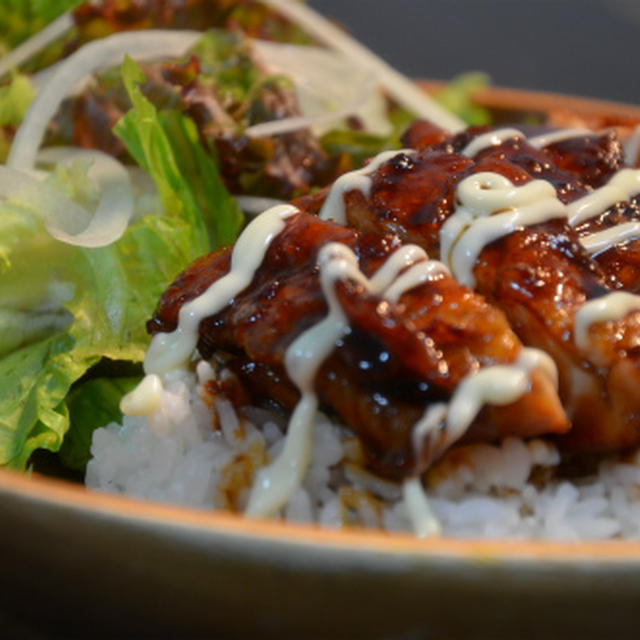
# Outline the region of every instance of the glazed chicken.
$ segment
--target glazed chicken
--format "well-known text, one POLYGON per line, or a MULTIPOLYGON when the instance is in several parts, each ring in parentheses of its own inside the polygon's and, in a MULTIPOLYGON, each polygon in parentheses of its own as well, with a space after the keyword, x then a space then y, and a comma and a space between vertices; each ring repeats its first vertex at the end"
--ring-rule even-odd
MULTIPOLYGON (((295 339, 328 316, 327 297, 333 295, 348 327, 319 367, 313 384, 323 407, 336 414, 361 438, 370 469, 394 480, 421 472, 453 442, 443 421, 422 436, 417 426, 429 408, 449 403, 466 381, 480 379, 479 372, 499 370, 510 378, 519 375, 518 363, 527 352, 508 324, 504 314, 468 288, 457 283, 441 264, 431 261, 419 250, 415 261, 402 262, 395 281, 382 292, 372 285, 398 256, 418 250, 401 245, 396 235, 361 232, 300 212, 287 219, 283 230, 274 237, 250 284, 219 312, 204 319, 199 326, 198 350, 205 359, 224 353, 225 366, 234 372, 249 393, 252 403, 277 403, 292 410, 300 395, 296 380, 290 379, 285 364, 288 350, 295 339), (319 253, 333 242, 350 250, 357 261, 356 276, 338 279, 327 294, 319 253), (399 284, 415 265, 427 268, 428 276, 406 287, 399 284)), ((541 434, 565 432, 569 426, 551 378, 537 360, 526 370, 527 384, 508 402, 482 402, 460 434, 466 441, 499 439, 509 434, 529 437, 541 434)), ((232 265, 231 247, 202 257, 178 277, 162 297, 147 330, 152 334, 172 332, 178 325, 180 309, 230 272, 232 265)))
POLYGON ((573 427, 559 439, 560 445, 570 451, 600 451, 623 450, 640 445, 640 349, 640 305, 629 295, 617 316, 594 316, 585 326, 583 309, 621 289, 637 291, 639 242, 633 239, 616 244, 599 254, 588 250, 586 240, 599 230, 637 219, 637 205, 633 198, 611 203, 583 222, 571 225, 571 211, 616 176, 623 163, 620 145, 613 134, 571 136, 566 140, 535 147, 520 134, 476 145, 485 130, 469 130, 453 137, 423 122, 409 130, 404 141, 411 148, 371 167, 365 187, 342 183, 338 214, 332 213, 326 191, 297 202, 298 206, 323 217, 339 219, 361 231, 396 234, 401 240, 419 244, 431 255, 447 262, 458 260, 458 270, 491 304, 503 310, 512 328, 525 345, 540 348, 552 356, 559 370, 561 399, 573 427), (516 218, 493 236, 487 230, 499 215, 508 216, 519 208, 508 202, 494 207, 474 228, 474 206, 482 206, 497 181, 509 192, 522 193, 522 210, 536 215, 528 223, 516 218), (461 184, 472 184, 476 205, 464 204, 461 184), (442 244, 452 226, 457 230, 446 247, 442 244), (468 217, 455 223, 454 214, 461 209, 468 217), (533 189, 542 189, 543 200, 532 197, 533 189), (485 242, 476 240, 485 233, 485 242))
MULTIPOLYGON (((509 163, 524 169, 533 179, 543 179, 550 182, 556 190, 558 199, 567 204, 574 202, 596 189, 604 186, 625 164, 623 148, 614 131, 610 130, 601 133, 586 133, 548 144, 541 149, 532 146, 523 138, 509 138, 502 143, 483 149, 474 158, 475 162, 508 159, 509 163)), ((591 253, 592 258, 597 262, 608 286, 614 289, 622 289, 636 293, 640 291, 640 242, 628 241, 591 253)), ((626 198, 603 208, 595 215, 572 226, 580 238, 620 225, 640 221, 639 204, 635 196, 626 198)), ((448 148, 459 154, 473 138, 485 130, 476 128, 452 138, 427 123, 420 122, 413 125, 405 134, 405 141, 410 147, 418 149, 448 148)))
MULTIPOLYGON (((554 186, 561 201, 566 204, 570 204, 606 185, 624 166, 624 156, 622 146, 613 130, 600 134, 585 134, 549 144, 542 149, 536 149, 522 139, 514 138, 479 152, 473 159, 477 162, 498 159, 505 159, 528 172, 533 178, 547 180, 554 186)), ((596 246, 590 253, 599 266, 607 284, 611 288, 635 292, 640 291, 640 243, 632 240, 615 244, 608 248, 600 249, 596 246)), ((597 214, 571 225, 581 239, 614 227, 640 221, 640 212, 635 194, 600 209, 597 214)))

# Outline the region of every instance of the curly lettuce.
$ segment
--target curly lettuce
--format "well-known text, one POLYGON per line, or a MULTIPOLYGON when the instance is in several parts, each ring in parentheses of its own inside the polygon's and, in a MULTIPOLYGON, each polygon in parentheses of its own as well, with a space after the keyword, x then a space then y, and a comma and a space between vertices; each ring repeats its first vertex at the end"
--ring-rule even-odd
MULTIPOLYGON (((116 365, 112 375, 101 375, 102 383, 95 382, 94 367, 110 372, 110 363, 141 363, 149 340, 144 328, 163 290, 179 271, 208 249, 232 242, 242 222, 241 214, 220 180, 214 160, 201 147, 191 122, 179 113, 160 113, 139 93, 140 69, 128 59, 121 70, 133 106, 116 129, 131 154, 154 180, 164 213, 137 212, 140 218, 127 229, 122 238, 110 246, 91 249, 61 244, 46 233, 43 212, 29 210, 10 200, 0 204, 0 464, 23 469, 36 448, 58 452, 67 434, 69 442, 62 457, 75 466, 81 466, 87 455, 91 431, 119 412, 113 398, 132 381, 118 377, 116 365), (106 389, 102 405, 91 400, 106 389)), ((88 198, 88 167, 77 166, 72 170, 57 171, 48 181, 76 198, 88 198)))

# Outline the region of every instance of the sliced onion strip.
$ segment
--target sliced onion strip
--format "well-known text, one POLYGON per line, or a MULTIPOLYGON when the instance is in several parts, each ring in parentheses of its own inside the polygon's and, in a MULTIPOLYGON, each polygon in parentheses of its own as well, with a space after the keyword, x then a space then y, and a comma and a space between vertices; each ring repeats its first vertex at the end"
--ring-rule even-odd
POLYGON ((101 151, 70 148, 50 148, 41 151, 37 156, 41 162, 67 164, 75 160, 92 162, 87 175, 99 190, 100 200, 88 226, 81 233, 71 234, 64 230, 63 225, 51 222, 47 226, 50 233, 57 239, 67 243, 87 247, 105 246, 114 242, 122 236, 134 212, 134 197, 132 183, 127 169, 118 161, 111 156, 101 151))
POLYGON ((249 127, 243 133, 250 137, 267 137, 310 127, 319 135, 337 121, 350 116, 358 116, 367 131, 387 136, 391 130, 386 111, 387 107, 374 73, 355 63, 340 52, 322 47, 284 44, 252 38, 250 47, 268 73, 285 74, 294 83, 302 115, 274 120, 249 127))
POLYGON ((322 116, 295 116, 266 122, 248 127, 243 133, 250 138, 254 138, 269 137, 291 132, 310 127, 314 125, 322 125, 339 120, 354 114, 357 112, 357 104, 350 108, 346 108, 332 113, 328 113, 322 116))
POLYGON ((623 147, 624 151, 625 162, 631 166, 636 167, 638 165, 640 146, 640 125, 637 125, 633 130, 623 147))
POLYGON ((45 48, 51 43, 71 29, 75 24, 71 13, 67 12, 62 15, 31 37, 26 40, 19 45, 0 59, 0 76, 17 67, 45 48))
POLYGON ((129 175, 124 166, 107 154, 91 150, 52 148, 42 152, 39 157, 43 162, 67 164, 75 159, 92 161, 88 175, 100 191, 101 197, 94 214, 69 198, 50 185, 42 182, 21 170, 0 166, 0 196, 17 203, 42 215, 47 230, 55 238, 68 244, 86 247, 99 247, 108 245, 119 239, 126 229, 134 209, 133 191, 129 175))

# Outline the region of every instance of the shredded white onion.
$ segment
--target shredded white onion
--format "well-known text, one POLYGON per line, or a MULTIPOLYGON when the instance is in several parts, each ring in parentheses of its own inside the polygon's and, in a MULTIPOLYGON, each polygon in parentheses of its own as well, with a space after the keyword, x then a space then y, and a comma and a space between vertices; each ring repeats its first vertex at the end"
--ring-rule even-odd
POLYGON ((271 7, 301 27, 317 40, 326 46, 342 53, 355 63, 374 72, 379 81, 393 98, 416 115, 454 133, 462 130, 467 126, 461 120, 438 104, 412 82, 371 51, 308 6, 291 0, 259 0, 264 4, 271 7))
POLYGON ((48 82, 37 95, 16 133, 6 164, 15 169, 32 169, 48 124, 58 110, 60 104, 79 82, 89 75, 106 68, 119 64, 127 53, 136 59, 147 59, 159 57, 176 57, 185 53, 201 35, 198 31, 149 30, 113 34, 105 38, 88 43, 76 51, 59 66, 48 82))
POLYGON ((107 154, 94 150, 51 148, 40 153, 38 157, 42 162, 65 164, 78 159, 92 162, 87 174, 99 190, 101 197, 94 214, 49 185, 21 170, 0 166, 0 196, 33 210, 43 216, 46 228, 53 237, 68 244, 86 247, 99 247, 108 245, 120 238, 126 229, 134 209, 133 191, 129 175, 124 166, 107 154))
POLYGON ((47 224, 48 231, 56 238, 66 243, 88 247, 106 246, 120 238, 126 229, 134 211, 134 198, 132 184, 128 170, 113 157, 101 151, 63 147, 43 149, 38 155, 38 160, 45 163, 56 163, 64 165, 76 160, 92 162, 87 175, 94 183, 100 194, 100 200, 88 226, 81 233, 71 234, 64 230, 67 221, 63 218, 57 223, 53 220, 47 224))
POLYGON ((381 135, 388 135, 392 129, 387 116, 387 106, 374 73, 370 70, 364 69, 339 52, 325 48, 278 43, 253 39, 251 43, 253 52, 270 73, 283 73, 293 81, 302 116, 274 120, 247 128, 244 133, 251 137, 271 136, 309 127, 319 136, 329 129, 336 121, 352 115, 357 115, 368 132, 381 135))
POLYGON ((0 77, 13 68, 16 68, 68 31, 74 26, 74 21, 70 11, 62 15, 31 37, 19 45, 0 59, 0 77))
POLYGON ((284 134, 313 126, 323 125, 329 123, 339 120, 353 114, 357 111, 357 104, 350 108, 346 108, 336 112, 326 114, 322 116, 298 116, 269 121, 248 127, 243 133, 247 136, 253 138, 267 137, 284 134))
POLYGON ((80 205, 72 201, 53 187, 43 182, 23 171, 0 165, 0 195, 4 198, 15 202, 38 213, 45 211, 51 211, 53 216, 68 215, 69 218, 77 220, 78 231, 89 223, 88 212, 80 205))

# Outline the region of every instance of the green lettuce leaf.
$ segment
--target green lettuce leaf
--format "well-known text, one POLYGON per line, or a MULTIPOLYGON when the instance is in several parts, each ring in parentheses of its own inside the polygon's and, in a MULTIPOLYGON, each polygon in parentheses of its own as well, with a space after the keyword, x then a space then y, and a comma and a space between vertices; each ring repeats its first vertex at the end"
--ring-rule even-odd
POLYGON ((204 86, 215 87, 215 91, 223 104, 239 106, 248 101, 259 83, 263 81, 265 74, 257 66, 251 55, 251 48, 248 40, 239 34, 219 29, 209 29, 195 44, 190 52, 197 57, 200 65, 199 82, 204 86))
POLYGON ((44 310, 66 314, 65 326, 40 327, 23 337, 19 345, 0 342, 0 464, 23 469, 35 448, 58 451, 70 424, 67 397, 74 384, 101 360, 140 362, 150 341, 144 327, 167 283, 199 254, 199 248, 208 241, 182 216, 147 215, 131 226, 117 243, 95 250, 62 245, 47 234, 36 213, 21 211, 14 205, 6 203, 0 206, 0 250, 4 258, 0 265, 3 272, 0 282, 0 308, 12 313, 21 312, 23 320, 34 322, 44 310))
POLYGON ((433 94, 433 98, 437 100, 440 104, 458 116, 469 125, 482 125, 491 123, 491 115, 488 110, 473 103, 473 93, 479 89, 486 87, 490 84, 490 79, 487 74, 479 72, 470 72, 459 75, 449 82, 441 89, 433 94))
POLYGON ((137 64, 127 56, 122 66, 122 78, 133 107, 115 126, 114 131, 123 142, 138 164, 148 171, 155 183, 168 215, 180 215, 193 226, 202 243, 197 248, 199 253, 231 243, 235 239, 243 220, 241 211, 222 183, 215 163, 199 142, 195 123, 177 111, 167 110, 159 113, 153 105, 141 92, 139 85, 145 81, 145 75, 137 64))
MULTIPOLYGON (((121 72, 133 107, 117 125, 117 132, 135 159, 153 178, 164 210, 163 215, 146 214, 130 226, 119 241, 107 247, 88 249, 62 244, 50 237, 43 226, 43 212, 30 211, 11 201, 0 204, 0 464, 23 469, 36 448, 58 451, 66 437, 62 459, 78 469, 86 463, 91 431, 118 416, 117 402, 127 381, 101 374, 98 382, 92 368, 107 362, 141 363, 150 340, 144 328, 162 292, 180 271, 209 248, 233 242, 243 220, 237 206, 224 187, 215 162, 200 144, 194 123, 176 110, 159 111, 140 93, 139 85, 144 77, 138 66, 127 58, 121 72)), ((86 175, 90 166, 80 164, 54 172, 49 182, 72 198, 90 203, 97 198, 86 175)))
POLYGON ((359 130, 347 129, 333 129, 325 133, 320 139, 323 148, 330 156, 336 156, 341 153, 348 153, 354 167, 360 167, 364 161, 386 150, 398 149, 402 147, 401 137, 407 128, 415 119, 411 113, 399 107, 393 107, 388 114, 391 130, 388 135, 382 136, 359 130))
POLYGON ((67 334, 57 334, 11 353, 0 361, 0 464, 23 469, 32 451, 39 447, 55 451, 59 448, 68 426, 68 412, 64 399, 73 381, 80 377, 95 361, 72 357, 73 339, 67 334))
POLYGON ((102 377, 90 379, 74 388, 68 396, 66 401, 69 411, 71 425, 60 450, 60 459, 67 468, 83 471, 90 458, 90 449, 94 430, 113 422, 121 423, 123 416, 119 404, 122 396, 133 389, 141 378, 102 377))
POLYGON ((0 87, 0 125, 14 126, 18 126, 22 120, 35 95, 35 90, 28 76, 22 74, 14 73, 8 85, 0 87))
POLYGON ((382 151, 397 148, 399 147, 396 137, 383 137, 375 135, 362 131, 346 129, 332 129, 326 133, 321 137, 320 141, 325 151, 332 156, 342 153, 347 153, 352 161, 353 167, 360 167, 367 159, 376 155, 382 151))
POLYGON ((16 204, 4 202, 0 207, 0 358, 16 349, 65 329, 70 323, 71 315, 62 305, 73 297, 74 286, 67 276, 66 268, 72 249, 66 245, 54 241, 45 231, 37 213, 16 204))
POLYGON ((174 110, 167 110, 159 114, 161 123, 169 138, 174 156, 182 174, 184 183, 191 194, 199 214, 205 222, 211 247, 216 248, 229 245, 235 240, 242 226, 244 217, 235 199, 230 196, 220 176, 216 162, 200 143, 195 122, 174 110))

